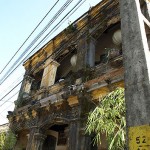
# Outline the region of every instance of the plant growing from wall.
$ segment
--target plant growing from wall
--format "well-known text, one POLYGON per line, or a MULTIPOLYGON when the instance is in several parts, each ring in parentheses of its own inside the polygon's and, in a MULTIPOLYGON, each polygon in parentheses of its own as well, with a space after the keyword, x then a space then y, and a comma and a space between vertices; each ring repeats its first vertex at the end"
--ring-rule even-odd
POLYGON ((105 134, 107 139, 108 146, 108 150, 120 150, 124 149, 125 145, 125 129, 126 125, 125 116, 125 106, 124 89, 122 88, 118 88, 114 91, 113 91, 101 99, 100 103, 99 104, 93 111, 89 113, 88 119, 86 127, 86 133, 90 134, 95 133, 94 144, 100 144, 101 142, 101 134, 105 134))
POLYGON ((75 24, 70 24, 69 22, 69 25, 65 30, 66 33, 69 34, 75 32, 77 29, 77 25, 75 24))
POLYGON ((0 150, 12 150, 15 145, 16 141, 16 135, 10 130, 6 131, 8 132, 1 132, 0 135, 0 150))

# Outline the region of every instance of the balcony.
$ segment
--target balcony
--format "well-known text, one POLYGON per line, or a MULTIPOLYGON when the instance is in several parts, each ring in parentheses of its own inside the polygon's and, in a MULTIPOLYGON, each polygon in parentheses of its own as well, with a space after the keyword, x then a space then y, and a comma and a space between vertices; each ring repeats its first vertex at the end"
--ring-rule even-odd
POLYGON ((39 104, 41 108, 42 107, 43 107, 50 103, 57 103, 62 101, 65 97, 67 94, 67 98, 70 95, 77 95, 80 90, 86 87, 87 88, 89 88, 97 84, 103 83, 108 84, 106 83, 110 81, 108 80, 113 80, 119 78, 117 79, 122 79, 123 77, 123 70, 122 68, 123 64, 123 60, 122 55, 118 55, 120 56, 115 57, 104 63, 100 63, 94 67, 90 68, 87 68, 76 73, 72 73, 69 77, 63 80, 58 82, 51 86, 47 89, 45 88, 41 88, 34 93, 35 94, 30 95, 26 93, 23 93, 20 97, 20 99, 16 102, 20 102, 15 104, 19 106, 16 110, 16 111, 20 111, 25 109, 33 105, 35 105, 39 104), (19 101, 22 99, 23 99, 22 103, 19 101), (116 75, 114 74, 115 72, 116 74, 116 75))
POLYGON ((28 96, 30 95, 24 94, 23 98, 26 100, 26 104, 14 110, 14 112, 9 113, 8 118, 12 127, 15 130, 20 130, 23 128, 27 128, 31 126, 32 125, 36 124, 38 114, 43 115, 43 120, 45 115, 47 118, 47 114, 61 117, 64 116, 72 118, 70 117, 78 116, 78 109, 75 105, 74 107, 70 106, 68 102, 68 98, 71 96, 77 96, 81 93, 79 92, 86 90, 86 92, 89 92, 96 89, 106 86, 111 82, 111 83, 123 80, 123 61, 122 54, 111 59, 105 63, 100 63, 94 67, 85 69, 86 70, 80 70, 79 72, 73 73, 67 78, 61 81, 56 83, 48 88, 49 89, 43 88, 39 89, 35 94, 28 96))

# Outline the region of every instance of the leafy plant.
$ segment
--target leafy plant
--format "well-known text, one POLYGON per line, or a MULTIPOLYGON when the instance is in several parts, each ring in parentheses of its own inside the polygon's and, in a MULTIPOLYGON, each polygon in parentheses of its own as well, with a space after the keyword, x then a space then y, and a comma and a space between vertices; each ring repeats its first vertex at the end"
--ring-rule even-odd
POLYGON ((120 150, 124 149, 125 145, 125 129, 126 125, 125 116, 125 106, 124 89, 122 88, 117 88, 116 90, 110 93, 101 99, 99 104, 93 111, 89 113, 88 119, 86 127, 86 133, 90 134, 95 133, 94 144, 101 144, 101 134, 105 134, 108 144, 108 150, 120 150))
POLYGON ((16 142, 16 135, 10 130, 6 131, 8 132, 4 132, 0 133, 0 150, 12 150, 16 142))

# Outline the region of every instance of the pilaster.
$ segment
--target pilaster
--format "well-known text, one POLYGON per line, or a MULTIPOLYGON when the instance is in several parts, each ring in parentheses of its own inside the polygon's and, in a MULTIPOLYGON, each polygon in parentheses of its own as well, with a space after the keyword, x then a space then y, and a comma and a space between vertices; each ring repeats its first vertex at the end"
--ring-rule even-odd
POLYGON ((23 88, 23 92, 28 93, 30 93, 31 86, 34 79, 33 78, 29 76, 25 76, 24 87, 23 88))
POLYGON ((92 38, 88 38, 90 39, 86 42, 88 42, 88 46, 87 57, 87 63, 90 67, 94 67, 95 65, 95 53, 96 43, 95 39, 91 37, 92 38))
POLYGON ((81 37, 79 40, 78 44, 77 57, 77 61, 76 65, 75 70, 76 71, 80 70, 86 67, 87 55, 87 48, 88 44, 87 46, 87 41, 86 37, 82 36, 81 37))
POLYGON ((56 74, 57 68, 59 65, 60 64, 55 61, 51 59, 48 59, 45 64, 45 66, 43 74, 41 83, 41 87, 47 87, 53 85, 55 81, 56 74))
POLYGON ((43 144, 46 137, 46 136, 40 133, 35 133, 34 136, 34 150, 42 150, 43 144))
POLYGON ((77 121, 73 121, 69 123, 71 124, 69 126, 68 141, 68 150, 78 150, 79 141, 78 136, 79 138, 79 122, 77 121))
POLYGON ((29 134, 28 141, 27 145, 26 150, 42 150, 43 143, 46 137, 44 134, 40 133, 40 131, 37 127, 33 127, 35 128, 32 128, 29 134))
POLYGON ((23 93, 29 93, 31 88, 31 85, 34 79, 28 75, 26 74, 25 73, 23 80, 20 90, 19 95, 21 95, 23 93))

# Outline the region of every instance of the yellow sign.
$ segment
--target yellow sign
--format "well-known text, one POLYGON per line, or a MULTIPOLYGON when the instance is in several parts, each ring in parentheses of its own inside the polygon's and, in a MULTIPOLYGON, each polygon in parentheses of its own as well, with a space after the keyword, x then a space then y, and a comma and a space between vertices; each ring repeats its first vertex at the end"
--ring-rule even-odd
POLYGON ((130 127, 129 130, 129 150, 150 150, 150 125, 141 125, 143 126, 130 127))

